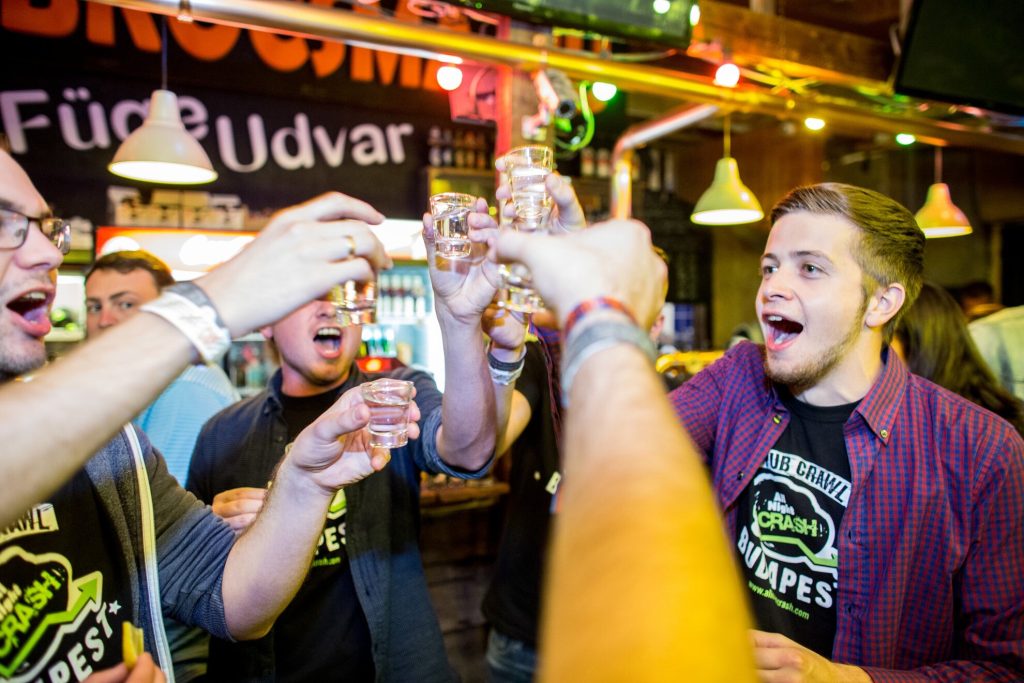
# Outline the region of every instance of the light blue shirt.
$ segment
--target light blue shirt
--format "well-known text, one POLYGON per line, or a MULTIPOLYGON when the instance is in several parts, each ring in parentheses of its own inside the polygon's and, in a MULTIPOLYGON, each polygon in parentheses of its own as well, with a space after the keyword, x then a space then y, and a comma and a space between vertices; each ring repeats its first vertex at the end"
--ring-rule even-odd
POLYGON ((977 348, 1001 384, 1018 398, 1024 401, 1024 305, 1001 310, 970 323, 969 328, 977 348))
POLYGON ((135 419, 135 423, 143 430, 153 445, 165 458, 170 472, 184 487, 194 446, 200 430, 207 420, 221 410, 239 399, 239 394, 221 368, 214 365, 192 365, 180 375, 135 419))

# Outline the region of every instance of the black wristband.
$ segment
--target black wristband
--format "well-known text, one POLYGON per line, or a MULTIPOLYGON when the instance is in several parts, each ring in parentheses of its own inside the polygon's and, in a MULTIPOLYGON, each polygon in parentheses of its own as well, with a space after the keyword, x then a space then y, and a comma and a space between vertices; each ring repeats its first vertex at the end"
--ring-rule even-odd
POLYGON ((513 372, 521 369, 525 362, 525 352, 517 361, 507 362, 497 359, 490 351, 487 353, 489 366, 494 369, 505 372, 513 372))

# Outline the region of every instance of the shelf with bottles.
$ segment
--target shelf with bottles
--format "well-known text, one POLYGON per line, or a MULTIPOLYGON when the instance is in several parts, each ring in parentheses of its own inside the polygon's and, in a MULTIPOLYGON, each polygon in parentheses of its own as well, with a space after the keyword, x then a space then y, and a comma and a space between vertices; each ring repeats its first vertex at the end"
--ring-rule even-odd
POLYGON ((386 325, 419 324, 432 312, 431 292, 424 268, 410 265, 397 265, 393 270, 379 274, 377 286, 377 323, 386 325))

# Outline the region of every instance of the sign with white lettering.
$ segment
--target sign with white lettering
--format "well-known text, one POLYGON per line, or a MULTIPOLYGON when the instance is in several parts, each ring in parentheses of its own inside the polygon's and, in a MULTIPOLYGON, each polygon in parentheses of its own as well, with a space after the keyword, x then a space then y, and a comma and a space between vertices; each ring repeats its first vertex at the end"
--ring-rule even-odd
MULTIPOLYGON (((183 24, 170 19, 168 39, 169 88, 178 94, 183 123, 204 147, 220 177, 202 190, 238 195, 253 213, 268 212, 332 189, 369 201, 392 218, 419 218, 427 201, 419 170, 427 164, 427 134, 431 126, 450 126, 447 95, 436 87, 436 61, 212 24, 183 24)), ((84 216, 96 224, 111 223, 106 190, 109 185, 135 185, 147 193, 150 187, 113 176, 105 169, 123 139, 143 121, 151 92, 160 86, 160 17, 72 0, 52 0, 48 5, 24 0, 0 0, 0 57, 7 63, 33 66, 5 69, 0 78, 0 131, 8 137, 12 152, 59 214, 84 216)), ((394 11, 407 21, 423 21, 397 2, 394 11)), ((467 19, 447 28, 472 29, 467 19)), ((359 12, 380 13, 383 9, 360 7, 359 12)))

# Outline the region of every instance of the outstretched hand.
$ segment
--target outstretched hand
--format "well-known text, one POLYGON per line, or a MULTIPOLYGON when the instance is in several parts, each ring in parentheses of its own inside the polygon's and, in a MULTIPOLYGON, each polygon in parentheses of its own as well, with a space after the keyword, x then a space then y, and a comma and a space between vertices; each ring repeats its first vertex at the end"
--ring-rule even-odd
POLYGON ((233 336, 240 336, 260 326, 274 322, 305 303, 322 295, 334 285, 349 280, 366 281, 375 278, 377 272, 393 265, 383 246, 368 226, 381 223, 385 217, 368 204, 340 193, 332 192, 277 213, 259 235, 236 256, 197 281, 213 302, 233 336))
MULTIPOLYGON (((584 212, 570 180, 556 172, 552 172, 545 178, 545 186, 552 199, 553 205, 549 221, 549 231, 554 234, 574 232, 585 228, 587 224, 584 212)), ((511 201, 511 187, 504 173, 505 167, 502 159, 498 158, 495 163, 497 170, 501 171, 501 181, 496 190, 495 196, 501 207, 503 217, 510 219, 515 218, 515 211, 511 201)))
POLYGON ((498 265, 486 259, 485 249, 478 245, 486 242, 487 236, 497 233, 497 222, 489 215, 486 201, 479 197, 473 211, 469 214, 470 238, 473 248, 469 256, 461 259, 449 259, 438 257, 435 249, 436 238, 430 213, 423 215, 423 238, 426 246, 430 277, 438 312, 443 315, 448 314, 463 322, 474 323, 479 320, 483 312, 493 299, 499 285, 498 265))
POLYGON ((765 683, 872 683, 868 674, 858 667, 834 663, 813 651, 780 634, 755 630, 751 630, 751 636, 754 648, 755 664, 759 680, 765 683))
MULTIPOLYGON (((354 387, 346 392, 324 413, 302 431, 296 438, 286 457, 291 464, 309 474, 320 487, 331 494, 338 489, 358 481, 384 468, 390 460, 390 451, 385 448, 374 448, 369 445, 368 433, 364 430, 369 421, 370 412, 363 400, 360 387, 354 387)), ((414 402, 410 402, 408 432, 409 438, 418 438, 420 413, 414 402)))
POLYGON ((531 271, 534 283, 544 300, 558 315, 560 324, 564 325, 566 317, 580 302, 600 296, 614 297, 628 306, 635 315, 639 324, 646 329, 653 323, 661 307, 662 291, 667 273, 666 264, 654 253, 649 229, 641 223, 630 220, 612 220, 580 232, 559 236, 503 231, 489 239, 491 259, 524 263, 531 271))

